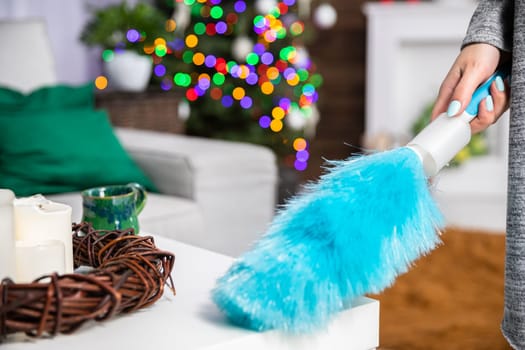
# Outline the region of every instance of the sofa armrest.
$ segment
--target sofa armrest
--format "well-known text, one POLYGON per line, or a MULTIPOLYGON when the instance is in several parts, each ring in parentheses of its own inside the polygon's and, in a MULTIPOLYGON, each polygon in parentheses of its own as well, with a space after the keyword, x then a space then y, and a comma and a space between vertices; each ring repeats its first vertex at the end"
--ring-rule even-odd
POLYGON ((206 245, 208 248, 229 246, 227 254, 237 255, 248 248, 251 243, 266 229, 274 214, 278 179, 276 159, 272 151, 264 147, 251 144, 216 140, 157 132, 122 128, 117 128, 117 135, 125 148, 137 163, 156 185, 161 193, 183 197, 194 200, 201 208, 204 218, 208 241, 206 245))

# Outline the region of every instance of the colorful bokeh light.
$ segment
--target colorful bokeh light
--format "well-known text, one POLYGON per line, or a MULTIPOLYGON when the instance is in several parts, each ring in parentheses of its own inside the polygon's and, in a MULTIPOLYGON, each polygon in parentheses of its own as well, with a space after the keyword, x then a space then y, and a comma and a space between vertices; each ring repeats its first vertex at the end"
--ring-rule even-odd
POLYGON ((126 34, 126 36, 127 40, 131 43, 135 43, 139 41, 141 36, 139 32, 135 29, 129 29, 126 34))
MULTIPOLYGON (((169 42, 155 41, 154 45, 144 46, 144 52, 153 56, 154 74, 162 79, 161 88, 169 91, 174 85, 185 88, 187 101, 195 102, 207 96, 226 108, 240 108, 253 114, 252 117, 262 129, 278 134, 291 125, 286 121, 294 111, 309 116, 312 112, 312 107, 318 100, 318 89, 322 84, 322 76, 315 72, 316 67, 312 63, 305 48, 301 44, 301 37, 305 31, 305 23, 296 16, 296 0, 277 0, 268 14, 254 14, 252 18, 245 18, 249 13, 248 8, 255 5, 244 0, 236 0, 229 2, 218 0, 176 0, 190 7, 193 24, 188 27, 184 36, 169 42), (223 40, 227 37, 231 41, 240 36, 238 24, 248 27, 256 37, 249 52, 240 54, 234 61, 231 55, 216 49, 216 40, 223 40), (164 64, 163 58, 174 56, 190 67, 191 74, 186 73, 187 69, 168 74, 169 68, 164 64)), ((282 143, 290 149, 290 158, 286 162, 300 171, 306 169, 310 156, 307 139, 300 137, 286 137, 283 132, 282 143)), ((130 41, 143 40, 144 34, 129 30, 126 37, 130 41)), ((167 32, 178 32, 177 23, 171 19, 165 25, 167 32)), ((110 50, 104 55, 104 60, 111 60, 115 52, 110 50)))
POLYGON ((166 73, 166 67, 164 65, 160 64, 154 67, 154 74, 159 77, 161 77, 165 75, 166 73))
POLYGON ((111 62, 114 58, 114 52, 112 50, 108 49, 107 49, 102 52, 102 59, 106 62, 111 62))
POLYGON ((196 47, 198 44, 198 40, 199 42, 197 35, 191 34, 186 37, 185 42, 187 47, 192 48, 196 47))
POLYGON ((176 27, 176 23, 175 20, 171 19, 166 20, 165 29, 167 32, 171 32, 175 31, 176 27))
POLYGON ((303 138, 296 138, 293 143, 293 148, 297 151, 301 151, 306 149, 307 147, 307 143, 305 139, 303 138))
POLYGON ((104 90, 108 85, 108 81, 106 77, 104 76, 98 76, 95 80, 95 87, 100 90, 104 90))
POLYGON ((237 0, 234 5, 234 9, 237 13, 241 13, 245 12, 247 7, 246 6, 246 2, 241 0, 237 0))
POLYGON ((265 115, 264 115, 259 118, 259 124, 262 128, 266 129, 269 128, 272 120, 269 116, 265 115))
POLYGON ((221 102, 224 107, 230 107, 232 106, 234 101, 232 97, 227 95, 222 97, 221 102))

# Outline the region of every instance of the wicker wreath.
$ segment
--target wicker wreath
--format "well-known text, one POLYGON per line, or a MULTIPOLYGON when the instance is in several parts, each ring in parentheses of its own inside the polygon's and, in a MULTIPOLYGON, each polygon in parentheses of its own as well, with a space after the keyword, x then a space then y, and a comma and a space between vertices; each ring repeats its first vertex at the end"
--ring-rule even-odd
POLYGON ((23 332, 31 336, 37 337, 59 333, 72 333, 84 323, 91 320, 102 321, 121 313, 127 313, 150 305, 160 298, 168 281, 169 288, 175 293, 170 275, 175 261, 174 254, 157 249, 151 236, 144 237, 135 235, 133 229, 112 231, 94 230, 88 223, 73 224, 73 246, 75 267, 88 266, 94 268, 88 272, 59 275, 53 274, 39 278, 31 283, 17 284, 5 278, 0 285, 0 340, 8 334, 23 332))

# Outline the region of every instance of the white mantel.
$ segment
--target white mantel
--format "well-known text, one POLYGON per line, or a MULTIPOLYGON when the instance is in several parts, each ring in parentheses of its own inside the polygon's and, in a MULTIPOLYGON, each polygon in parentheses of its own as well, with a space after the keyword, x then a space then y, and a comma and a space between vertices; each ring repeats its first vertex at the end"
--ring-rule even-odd
POLYGON ((475 7, 471 5, 451 5, 439 3, 407 3, 400 2, 388 4, 370 3, 365 5, 364 10, 368 20, 367 39, 367 53, 366 130, 367 134, 385 131, 404 133, 426 105, 435 98, 440 84, 458 53, 468 24, 468 19, 475 7))
MULTIPOLYGON (((365 133, 366 138, 385 133, 403 141, 410 140, 410 127, 426 106, 434 101, 441 83, 458 53, 475 5, 474 1, 434 1, 415 3, 398 2, 394 3, 366 3, 363 9, 367 19, 367 63, 365 133)), ((508 117, 504 117, 497 124, 489 129, 490 152, 488 156, 473 158, 457 169, 445 169, 438 175, 436 196, 449 225, 500 231, 505 230, 506 192, 506 172, 508 117)))

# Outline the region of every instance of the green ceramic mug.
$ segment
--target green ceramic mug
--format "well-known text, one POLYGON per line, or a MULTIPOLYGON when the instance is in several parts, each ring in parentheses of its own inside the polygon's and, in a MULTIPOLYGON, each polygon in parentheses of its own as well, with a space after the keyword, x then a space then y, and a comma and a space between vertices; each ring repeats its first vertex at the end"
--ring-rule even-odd
POLYGON ((144 207, 147 195, 145 189, 139 183, 130 183, 126 185, 114 185, 87 189, 82 192, 83 214, 82 221, 91 223, 96 230, 109 230, 133 228, 137 235, 139 232, 139 226, 138 215, 144 207))

